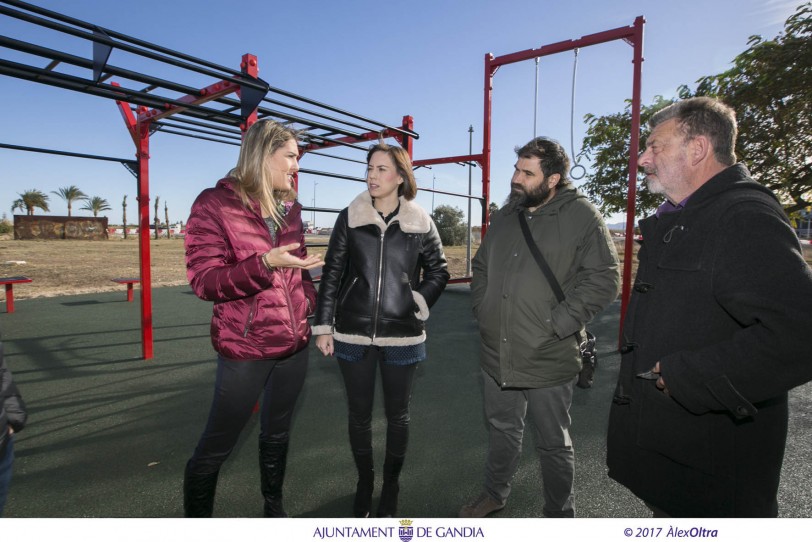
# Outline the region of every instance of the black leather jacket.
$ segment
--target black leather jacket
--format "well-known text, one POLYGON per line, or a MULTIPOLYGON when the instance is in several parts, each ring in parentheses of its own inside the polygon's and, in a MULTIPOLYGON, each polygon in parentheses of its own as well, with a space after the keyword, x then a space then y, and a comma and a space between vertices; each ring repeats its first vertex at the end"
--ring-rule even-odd
POLYGON ((399 212, 387 225, 374 208, 369 193, 365 191, 339 214, 330 241, 324 264, 313 331, 314 335, 334 334, 336 340, 357 344, 388 346, 419 344, 425 340, 424 322, 428 317, 430 307, 437 301, 449 278, 446 259, 436 227, 426 212, 414 202, 401 199, 399 212))

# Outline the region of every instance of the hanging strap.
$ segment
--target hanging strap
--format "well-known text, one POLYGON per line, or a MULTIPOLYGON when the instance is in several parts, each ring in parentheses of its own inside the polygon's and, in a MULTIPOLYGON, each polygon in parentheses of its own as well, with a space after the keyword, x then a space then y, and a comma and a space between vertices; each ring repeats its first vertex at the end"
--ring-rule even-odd
MULTIPOLYGON (((523 211, 519 210, 517 214, 519 222, 524 238, 533 257, 539 267, 545 276, 553 291, 559 303, 563 303, 566 298, 555 276, 543 256, 534 242, 523 211)), ((580 331, 577 331, 574 335, 580 349, 585 342, 580 331)))

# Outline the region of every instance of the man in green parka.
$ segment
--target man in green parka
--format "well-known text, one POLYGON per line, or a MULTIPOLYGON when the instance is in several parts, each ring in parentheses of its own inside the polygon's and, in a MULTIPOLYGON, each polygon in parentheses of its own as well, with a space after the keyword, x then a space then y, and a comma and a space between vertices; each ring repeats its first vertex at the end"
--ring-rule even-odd
POLYGON ((569 434, 569 413, 574 385, 582 365, 576 333, 583 333, 585 324, 617 297, 620 283, 617 253, 607 228, 597 209, 568 181, 569 159, 559 142, 539 136, 518 150, 508 203, 493 215, 489 229, 473 261, 472 301, 474 314, 479 323, 485 411, 489 430, 489 449, 485 467, 484 491, 460 510, 460 517, 483 517, 504 508, 519 461, 526 413, 536 433, 544 493, 543 514, 548 517, 575 517, 573 489, 574 451, 569 434), (519 214, 524 215, 533 239, 566 296, 561 304, 533 257, 520 229, 519 214))

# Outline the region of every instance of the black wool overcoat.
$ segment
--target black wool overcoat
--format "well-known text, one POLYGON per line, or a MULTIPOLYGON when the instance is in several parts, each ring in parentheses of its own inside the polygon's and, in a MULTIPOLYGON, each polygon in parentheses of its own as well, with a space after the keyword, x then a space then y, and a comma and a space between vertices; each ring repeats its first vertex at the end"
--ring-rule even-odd
POLYGON ((750 517, 777 516, 777 493, 788 425, 787 391, 812 379, 812 360, 807 343, 812 325, 812 273, 803 258, 800 243, 773 193, 752 180, 744 165, 734 165, 719 173, 696 191, 681 211, 649 217, 641 222, 642 246, 639 255, 639 268, 624 324, 624 344, 618 385, 611 409, 607 445, 609 476, 631 489, 639 498, 673 516, 750 517), (635 376, 652 368, 659 360, 668 395, 656 388, 655 381, 635 376))

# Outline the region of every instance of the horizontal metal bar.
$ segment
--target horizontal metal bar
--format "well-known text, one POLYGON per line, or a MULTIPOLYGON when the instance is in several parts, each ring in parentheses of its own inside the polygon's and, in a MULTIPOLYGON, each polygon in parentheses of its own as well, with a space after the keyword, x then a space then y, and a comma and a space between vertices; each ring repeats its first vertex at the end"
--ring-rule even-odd
POLYGON ((215 110, 169 98, 162 97, 123 87, 99 83, 66 74, 51 72, 35 67, 0 59, 0 73, 64 88, 97 95, 147 106, 157 109, 166 110, 167 104, 181 108, 176 113, 200 116, 230 125, 238 125, 242 122, 242 118, 215 110))
MULTIPOLYGON (((236 134, 241 137, 242 133, 239 128, 224 126, 220 124, 212 124, 199 121, 180 116, 170 118, 174 122, 194 125, 213 130, 219 130, 225 133, 232 134, 236 134)), ((159 121, 164 123, 164 120, 159 121)))
POLYGON ((155 133, 166 133, 171 134, 197 139, 210 141, 225 144, 236 146, 240 146, 242 144, 239 142, 235 142, 195 135, 184 132, 167 129, 164 127, 160 127, 155 133))
MULTIPOLYGON (((323 148, 340 145, 350 146, 366 153, 370 148, 361 146, 350 142, 345 136, 345 138, 333 139, 320 135, 319 137, 326 142, 321 148, 323 148)), ((363 141, 371 141, 376 139, 380 136, 380 132, 370 132, 365 134, 361 134, 360 138, 356 136, 352 139, 363 141)))
MULTIPOLYGON (((117 100, 125 99, 126 95, 122 92, 117 92, 95 87, 86 80, 83 80, 62 74, 57 74, 36 68, 32 71, 31 67, 14 63, 0 59, 0 74, 58 87, 117 100), (65 77, 72 77, 66 80, 65 77)), ((147 101, 135 102, 141 105, 159 105, 159 100, 153 96, 152 99, 147 101)))
POLYGON ((608 42, 619 39, 634 39, 635 35, 635 28, 632 26, 627 26, 589 35, 573 40, 568 40, 543 46, 537 49, 530 49, 509 54, 493 58, 489 63, 491 68, 497 68, 501 66, 535 58, 568 51, 574 49, 608 42))
POLYGON ((305 140, 311 140, 311 145, 317 145, 319 144, 312 141, 313 138, 318 139, 324 142, 329 143, 317 148, 337 146, 343 146, 367 152, 369 149, 355 144, 339 140, 333 139, 319 135, 307 132, 305 132, 302 138, 305 140))
POLYGON ((328 154, 316 151, 306 151, 305 154, 309 154, 321 156, 341 160, 352 162, 364 165, 366 165, 366 161, 354 159, 333 155, 328 154))
POLYGON ((449 157, 428 159, 415 160, 411 163, 415 167, 453 163, 461 163, 469 161, 476 162, 479 166, 484 159, 484 154, 478 154, 474 155, 465 155, 449 157))
POLYGON ((293 93, 269 86, 268 91, 283 95, 292 98, 338 113, 391 130, 395 131, 415 139, 419 139, 419 134, 413 131, 407 130, 397 127, 393 127, 383 123, 328 105, 293 93))
MULTIPOLYGON (((237 140, 241 142, 242 138, 238 130, 238 134, 219 133, 212 131, 184 126, 166 122, 166 120, 160 120, 150 123, 154 126, 159 126, 192 132, 213 136, 225 138, 231 140, 237 140)), ((176 120, 173 116, 172 121, 176 120)))
POLYGON ((362 135, 344 129, 338 128, 300 117, 263 107, 258 107, 257 111, 259 115, 268 116, 276 118, 281 118, 313 128, 338 132, 352 138, 361 139, 362 135))
POLYGON ((87 40, 105 44, 115 48, 178 67, 211 76, 218 79, 227 79, 232 82, 268 92, 266 86, 243 78, 241 72, 135 38, 109 29, 36 6, 15 0, 2 0, 4 3, 63 22, 92 31, 86 32, 52 21, 0 6, 0 13, 34 24, 75 36, 87 40), (108 37, 92 32, 101 29, 108 37), (170 55, 177 58, 170 58, 165 55, 170 55), (190 62, 199 65, 194 67, 190 62), (137 46, 128 44, 123 42, 128 42, 137 46), (160 54, 151 51, 159 51, 160 54))
POLYGON ((341 211, 343 209, 331 208, 311 207, 307 206, 303 206, 302 209, 303 211, 318 212, 324 212, 337 213, 341 211))
POLYGON ((471 195, 467 194, 450 192, 429 188, 418 187, 418 192, 426 192, 446 195, 465 198, 470 199, 483 201, 485 199, 481 196, 471 195))
POLYGON ((133 159, 128 159, 97 155, 41 148, 0 143, 0 148, 7 148, 7 149, 56 155, 66 156, 104 161, 109 161, 121 163, 130 163, 134 164, 138 162, 133 159))
MULTIPOLYGON (((83 68, 93 69, 93 62, 88 59, 4 36, 0 36, 0 45, 12 49, 45 58, 53 59, 58 63, 63 62, 83 68)), ((197 94, 200 90, 194 88, 129 70, 110 65, 106 65, 105 73, 150 85, 150 89, 142 89, 141 92, 149 92, 155 88, 160 87, 185 94, 197 94)), ((49 65, 46 70, 52 70, 49 65)))
POLYGON ((301 112, 313 115, 322 118, 347 125, 352 127, 361 129, 365 131, 373 130, 371 128, 340 119, 321 113, 308 110, 304 108, 278 101, 266 97, 263 101, 301 112))

